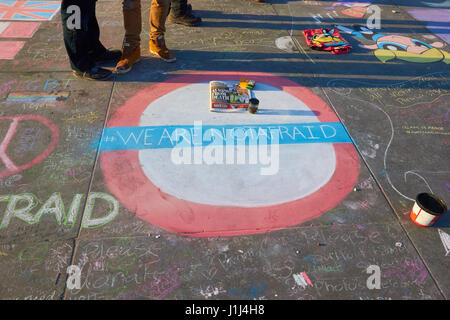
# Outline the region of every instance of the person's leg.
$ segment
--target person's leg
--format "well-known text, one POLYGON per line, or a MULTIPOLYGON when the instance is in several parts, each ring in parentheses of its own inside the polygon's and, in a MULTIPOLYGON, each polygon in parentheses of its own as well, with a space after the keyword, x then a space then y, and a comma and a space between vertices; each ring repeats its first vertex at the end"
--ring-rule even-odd
POLYGON ((94 14, 92 11, 95 4, 81 3, 79 5, 77 0, 63 0, 61 6, 61 13, 64 42, 71 66, 73 70, 79 71, 83 72, 90 69, 96 65, 90 58, 88 52, 89 44, 88 27, 88 23, 91 15, 94 14), (78 30, 75 25, 71 26, 71 19, 74 12, 70 7, 75 5, 80 8, 80 27, 78 30))
POLYGON ((193 26, 197 26, 201 24, 201 18, 196 16, 193 14, 191 5, 187 3, 187 0, 172 0, 170 13, 168 18, 169 22, 183 25, 192 27, 193 26))
POLYGON ((132 47, 140 47, 142 24, 141 0, 123 0, 123 14, 125 33, 124 43, 128 44, 132 47))
POLYGON ((106 49, 102 44, 100 41, 100 31, 96 15, 96 6, 94 6, 92 10, 93 10, 93 14, 90 17, 88 21, 88 29, 89 31, 87 37, 88 35, 89 45, 89 53, 92 55, 106 51, 106 49))
POLYGON ((122 52, 119 50, 110 50, 106 49, 100 41, 100 30, 96 15, 96 9, 94 5, 94 14, 90 18, 88 22, 88 27, 89 33, 88 31, 89 43, 89 54, 94 62, 100 63, 105 62, 112 61, 117 62, 121 58, 122 52))
POLYGON ((168 62, 172 62, 176 60, 175 55, 166 47, 165 42, 164 35, 166 30, 165 25, 169 11, 170 5, 170 0, 152 0, 151 8, 150 13, 150 52, 168 62))
POLYGON ((178 17, 186 13, 187 9, 187 0, 172 0, 171 3, 170 10, 170 14, 176 17, 178 17))
POLYGON ((123 51, 121 59, 118 63, 115 70, 116 73, 126 73, 130 71, 132 67, 141 57, 140 43, 141 39, 142 24, 141 1, 139 0, 123 0, 122 5, 124 23, 125 33, 123 44, 123 51))
POLYGON ((109 71, 101 68, 96 68, 95 63, 89 55, 90 42, 89 31, 89 21, 95 14, 95 9, 96 1, 90 1, 82 2, 75 0, 63 0, 61 4, 61 14, 64 42, 74 76, 84 79, 101 80, 108 78, 111 74, 109 71), (73 21, 73 15, 77 12, 72 6, 79 8, 80 16, 80 23, 79 27, 73 21))
POLYGON ((152 0, 150 12, 150 40, 157 40, 160 36, 164 36, 166 30, 165 25, 166 21, 169 11, 171 0, 152 0))

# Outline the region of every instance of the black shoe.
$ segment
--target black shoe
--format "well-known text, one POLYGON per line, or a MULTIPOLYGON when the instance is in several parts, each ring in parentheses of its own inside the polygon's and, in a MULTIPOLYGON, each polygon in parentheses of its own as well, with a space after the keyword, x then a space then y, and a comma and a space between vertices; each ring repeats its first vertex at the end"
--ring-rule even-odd
POLYGON ((92 58, 94 62, 99 64, 106 63, 116 63, 121 59, 122 55, 122 54, 121 50, 107 50, 103 52, 92 57, 92 58))
POLYGON ((190 4, 188 4, 186 11, 183 15, 178 16, 174 16, 171 12, 169 15, 168 20, 173 23, 180 24, 191 27, 200 25, 202 21, 203 20, 199 17, 195 16, 192 12, 192 8, 190 4))
POLYGON ((109 79, 112 75, 112 71, 102 68, 98 67, 94 67, 88 71, 84 72, 77 71, 73 70, 73 76, 77 78, 83 80, 92 80, 101 81, 109 79))

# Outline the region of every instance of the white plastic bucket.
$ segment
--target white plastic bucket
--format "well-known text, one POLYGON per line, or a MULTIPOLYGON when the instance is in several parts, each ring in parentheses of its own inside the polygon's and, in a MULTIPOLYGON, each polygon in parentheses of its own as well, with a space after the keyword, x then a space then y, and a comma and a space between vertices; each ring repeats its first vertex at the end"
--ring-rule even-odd
POLYGON ((417 195, 416 200, 410 214, 412 221, 418 225, 424 227, 428 227, 432 226, 441 215, 447 211, 447 207, 443 200, 435 195, 427 193, 421 193, 417 195))

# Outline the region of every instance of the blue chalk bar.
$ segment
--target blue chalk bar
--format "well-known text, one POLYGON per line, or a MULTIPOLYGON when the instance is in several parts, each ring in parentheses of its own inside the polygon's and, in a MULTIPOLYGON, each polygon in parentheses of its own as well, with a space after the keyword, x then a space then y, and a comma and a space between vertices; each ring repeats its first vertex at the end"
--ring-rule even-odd
POLYGON ((312 123, 267 124, 255 125, 233 125, 171 126, 125 127, 109 127, 104 129, 100 145, 100 151, 158 149, 182 147, 189 147, 218 145, 293 144, 316 143, 348 143, 352 142, 341 122, 317 122, 312 123))

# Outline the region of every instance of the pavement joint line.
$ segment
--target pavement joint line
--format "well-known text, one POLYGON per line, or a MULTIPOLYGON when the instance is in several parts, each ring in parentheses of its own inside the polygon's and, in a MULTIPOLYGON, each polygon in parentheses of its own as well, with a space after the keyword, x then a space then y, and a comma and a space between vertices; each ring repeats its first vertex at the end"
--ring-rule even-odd
MULTIPOLYGON (((300 226, 288 227, 288 228, 272 230, 258 235, 262 236, 267 236, 276 232, 290 231, 301 230, 307 230, 313 228, 317 229, 340 228, 351 227, 355 227, 359 225, 370 226, 376 226, 391 225, 393 222, 386 221, 384 222, 374 222, 355 224, 357 223, 352 224, 348 223, 340 224, 329 224, 300 226)), ((157 232, 146 234, 127 236, 115 236, 99 237, 89 238, 97 241, 114 239, 137 238, 151 238, 155 236, 171 236, 190 237, 198 233, 194 233, 176 234, 163 230, 161 232, 157 232)), ((221 238, 226 239, 231 237, 225 236, 214 236, 208 238, 221 238)), ((248 229, 238 229, 238 231, 244 231, 248 229)), ((84 240, 83 235, 78 240, 84 240)), ((198 237, 199 240, 207 238, 198 237)), ((248 235, 251 236, 256 236, 254 235, 248 235)))
MULTIPOLYGON (((314 64, 315 64, 315 62, 307 53, 303 48, 296 38, 294 37, 293 32, 293 16, 288 2, 288 6, 292 21, 291 28, 290 32, 287 31, 289 36, 293 41, 295 46, 296 46, 299 51, 299 54, 303 53, 309 60, 311 62, 314 64)), ((279 16, 280 16, 279 14, 273 6, 273 4, 271 4, 273 11, 279 16)))
POLYGON ((27 74, 46 73, 72 73, 72 70, 68 69, 69 70, 51 70, 33 71, 4 71, 0 71, 0 74, 27 74))
POLYGON ((447 299, 444 292, 439 285, 437 280, 431 271, 424 258, 418 249, 411 236, 402 223, 399 217, 400 215, 397 211, 387 195, 384 189, 381 185, 365 158, 364 158, 354 140, 348 131, 336 109, 332 101, 329 97, 324 88, 322 90, 327 98, 329 103, 336 115, 338 117, 347 133, 364 164, 377 185, 392 211, 395 217, 397 222, 411 243, 414 249, 420 258, 422 262, 441 295, 442 295, 444 299, 447 299))
MULTIPOLYGON (((315 220, 318 225, 308 224, 308 220, 302 224, 280 229, 268 230, 261 234, 238 235, 237 238, 243 238, 258 239, 260 235, 274 241, 283 236, 285 230, 288 234, 306 232, 311 229, 320 234, 320 238, 327 236, 329 232, 344 230, 350 230, 351 233, 354 227, 356 232, 358 232, 358 226, 371 230, 371 228, 377 229, 378 226, 388 234, 391 242, 388 241, 389 246, 394 247, 396 236, 407 244, 408 248, 407 252, 413 256, 415 261, 421 260, 428 273, 437 286, 433 286, 431 281, 427 281, 430 288, 434 287, 434 291, 439 291, 441 295, 434 293, 436 297, 443 296, 446 300, 445 282, 441 285, 437 280, 441 281, 439 269, 435 269, 434 262, 422 247, 417 237, 420 233, 422 229, 416 227, 408 217, 404 206, 396 205, 401 197, 393 190, 389 184, 383 185, 386 179, 382 175, 378 174, 376 162, 367 157, 363 157, 360 151, 364 149, 362 144, 356 145, 357 135, 355 135, 355 141, 350 134, 348 134, 362 161, 361 168, 366 167, 370 174, 365 173, 361 179, 368 177, 372 178, 375 183, 374 190, 377 190, 377 199, 378 203, 382 204, 382 210, 378 210, 376 206, 370 206, 370 210, 377 212, 376 219, 371 218, 372 222, 366 222, 362 216, 356 217, 363 220, 359 222, 354 220, 348 222, 340 223, 333 219, 328 219, 331 215, 323 215, 334 210, 331 209, 322 213, 322 219, 315 220), (379 189, 388 203, 389 209, 384 203, 378 192, 379 189), (387 214, 387 210, 393 210, 394 216, 387 214), (409 245, 410 242, 414 249, 413 250, 409 245), (430 268, 434 270, 434 276, 430 268), (371 165, 375 166, 372 171, 371 165), (395 224, 396 220, 400 227, 395 224), (394 230, 391 233, 387 230, 394 230), (424 251, 422 256, 421 251, 424 251), (414 254, 414 250, 417 254, 414 254)), ((76 254, 81 253, 87 241, 105 241, 117 239, 129 239, 132 241, 148 241, 152 244, 166 243, 172 239, 176 241, 182 240, 188 238, 195 242, 202 242, 211 238, 208 237, 197 237, 196 233, 185 234, 164 230, 151 230, 159 228, 155 225, 150 224, 144 228, 139 228, 139 234, 127 236, 127 231, 135 232, 129 227, 125 228, 125 232, 117 235, 109 229, 103 233, 100 228, 92 229, 83 229, 83 220, 86 220, 85 213, 87 199, 82 202, 80 206, 82 213, 79 218, 80 223, 76 225, 70 234, 65 233, 60 237, 56 237, 52 234, 48 232, 46 239, 39 238, 38 233, 32 235, 35 239, 26 239, 17 233, 12 236, 12 242, 21 245, 25 245, 33 242, 33 241, 46 242, 57 244, 60 242, 66 243, 69 247, 67 253, 69 260, 69 264, 76 262, 76 254), (18 238, 18 242, 14 241, 14 238, 18 238)), ((291 15, 291 22, 287 15, 286 6, 280 5, 279 11, 285 15, 277 13, 278 4, 271 4, 271 8, 275 11, 276 15, 288 18, 287 23, 284 23, 283 30, 279 30, 279 36, 283 36, 285 30, 301 56, 299 56, 292 52, 293 60, 301 60, 300 64, 307 65, 313 63, 317 66, 328 63, 329 59, 322 55, 318 56, 316 62, 309 57, 307 51, 311 51, 302 47, 302 36, 298 34, 298 29, 294 30, 294 28, 302 27, 301 23, 294 22, 294 18, 298 18, 291 13, 299 13, 295 10, 302 7, 308 9, 303 0, 294 4, 286 3, 291 15), (311 60, 304 59, 304 54, 311 60), (293 33, 296 34, 295 38, 293 33)), ((304 73, 300 71, 290 74, 286 72, 282 73, 277 72, 277 75, 285 75, 290 78, 296 78, 295 82, 301 83, 306 82, 308 87, 314 87, 314 91, 322 90, 329 102, 330 106, 339 119, 342 120, 339 116, 335 107, 339 107, 339 99, 334 96, 330 90, 333 88, 329 86, 324 79, 333 78, 337 77, 337 74, 324 74, 314 67, 314 72, 308 73, 304 73), (328 92, 334 101, 334 105, 327 93, 328 92), (317 84, 317 86, 312 85, 317 84)), ((108 92, 108 88, 110 88, 109 101, 107 100, 100 104, 101 109, 107 108, 104 122, 99 128, 106 129, 109 118, 113 112, 115 93, 116 95, 120 92, 119 88, 123 82, 128 83, 130 80, 120 81, 117 75, 108 80, 110 81, 102 82, 106 84, 104 90, 106 99, 108 92), (110 86, 108 82, 112 82, 111 87, 110 86)), ((18 71, 0 71, 0 76, 9 77, 18 74, 28 77, 40 79, 51 74, 60 75, 70 73, 70 69, 66 70, 18 71)), ((96 188, 97 183, 95 177, 96 171, 101 173, 101 169, 99 168, 101 152, 99 145, 93 155, 91 153, 91 161, 94 160, 90 178, 83 184, 87 194, 96 188)), ((72 292, 67 288, 67 282, 68 276, 63 269, 57 279, 57 283, 65 279, 64 287, 60 284, 55 297, 61 300, 71 299, 72 292)), ((390 5, 393 9, 397 10, 398 16, 409 16, 408 11, 413 5, 399 5, 397 0, 384 2, 386 6, 390 5)), ((131 80, 136 81, 142 85, 148 82, 159 83, 161 74, 151 73, 145 76, 141 79, 131 80)), ((392 79, 386 74, 382 75, 370 75, 366 80, 372 77, 377 80, 384 80, 386 81, 395 80, 399 77, 403 78, 407 81, 414 79, 409 76, 391 76, 396 78, 392 79)), ((235 236, 213 236, 211 240, 229 242, 235 236)), ((363 276, 353 276, 346 277, 343 275, 342 277, 317 279, 320 280, 334 280, 343 279, 362 278, 363 276)), ((345 79, 352 79, 357 80, 363 76, 357 74, 353 75, 340 75, 345 79)), ((430 228, 426 230, 422 234, 434 236, 438 228, 430 228)), ((347 131, 353 127, 354 120, 349 120, 344 128, 347 131)), ((336 210, 345 210, 346 206, 340 202, 333 208, 336 210)), ((383 84, 374 83, 373 86, 368 86, 376 89, 383 88, 383 84)), ((315 247, 314 242, 303 244, 303 248, 315 247)), ((339 109, 343 119, 345 119, 346 109, 339 109)), ((425 23, 412 17, 412 19, 419 23, 425 29, 425 23)), ((362 244, 356 242, 352 245, 355 249, 362 244)), ((194 73, 195 65, 188 62, 186 65, 191 66, 194 73)), ((317 28, 326 26, 326 21, 318 25, 317 28)), ((0 241, 0 245, 3 243, 8 244, 7 237, 4 241, 0 241)), ((394 60, 393 65, 400 65, 400 62, 394 60)), ((249 63, 257 59, 250 56, 249 63)), ((38 202, 42 205, 45 201, 38 199, 38 202)), ((102 0, 112 4, 113 0, 102 0)), ((138 217, 133 215, 127 218, 133 219, 138 217)), ((248 47, 259 46, 261 45, 248 45, 248 47)), ((277 48, 274 46, 270 46, 266 45, 266 47, 277 48)), ((405 294, 401 299, 408 298, 405 294)), ((359 194, 364 196, 364 190, 359 194)), ((392 26, 389 24, 384 24, 384 26, 392 26)), ((104 135, 103 130, 99 136, 104 135)), ((113 295, 109 293, 104 297, 113 295)), ((288 61, 290 58, 282 59, 288 61)), ((368 63, 368 61, 362 61, 361 62, 368 63)), ((124 222, 128 225, 128 220, 124 222)), ((121 288, 116 288, 113 292, 121 288)), ((329 244, 331 247, 335 244, 329 244)), ((200 67, 204 66, 200 63, 200 67)), ((178 72, 175 68, 174 72, 178 72)), ((100 137, 99 144, 102 139, 100 137)), ((256 52, 259 49, 255 48, 256 52)), ((350 62, 346 59, 345 62, 350 62)), ((347 196, 353 193, 350 192, 347 196)), ((351 85, 345 87, 351 87, 351 85)), ((254 20, 259 21, 260 19, 254 20)), ((184 62, 182 61, 184 67, 184 62)))
MULTIPOLYGON (((100 144, 103 137, 103 133, 107 123, 111 106, 114 91, 116 83, 114 75, 111 87, 106 111, 101 135, 96 152, 95 159, 93 165, 91 177, 88 186, 87 195, 91 191, 98 161, 100 153, 100 144)), ((85 209, 87 202, 87 198, 83 207, 80 224, 76 234, 73 238, 73 242, 74 244, 72 254, 70 259, 69 266, 74 264, 73 263, 77 252, 79 240, 83 240, 80 237, 82 231, 84 218, 85 218, 85 209)), ((61 296, 61 300, 66 300, 68 291, 67 290, 67 281, 64 286, 63 292, 61 296)))

